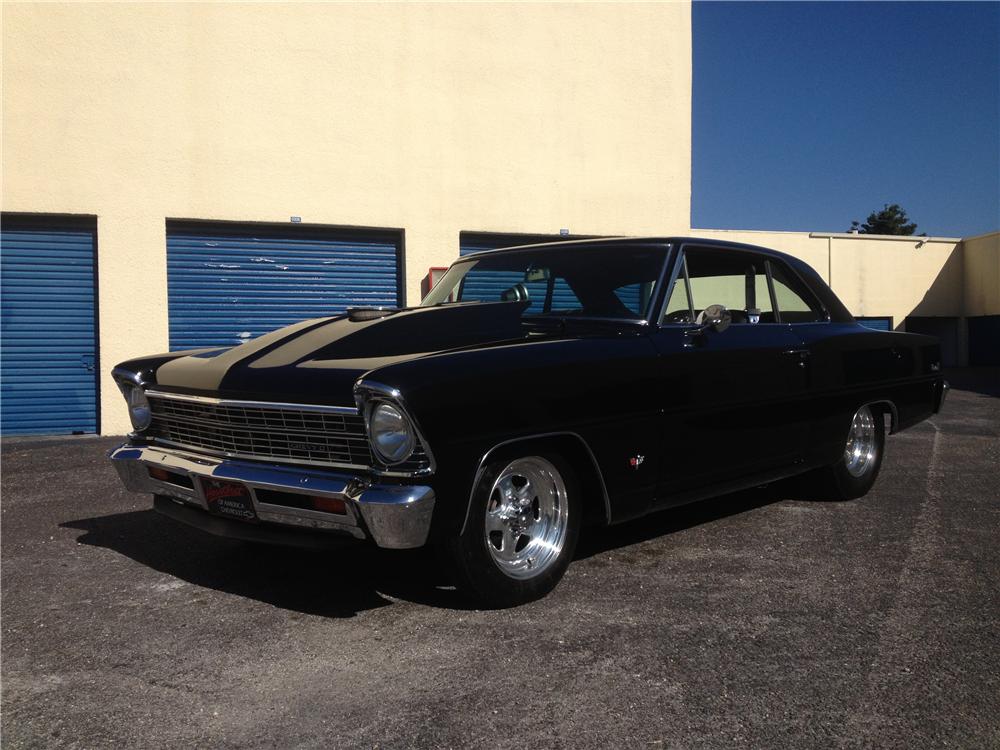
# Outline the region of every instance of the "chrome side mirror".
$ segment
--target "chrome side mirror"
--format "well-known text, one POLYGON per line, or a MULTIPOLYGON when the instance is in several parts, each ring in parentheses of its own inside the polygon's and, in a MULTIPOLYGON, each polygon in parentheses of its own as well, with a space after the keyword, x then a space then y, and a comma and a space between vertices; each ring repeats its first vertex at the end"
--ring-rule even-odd
POLYGON ((725 331, 731 324, 732 320, 732 315, 724 305, 714 304, 705 308, 697 317, 695 323, 699 326, 684 332, 686 337, 694 337, 703 335, 708 330, 712 330, 718 333, 725 331))
POLYGON ((730 325, 732 321, 732 316, 729 310, 725 306, 718 304, 713 304, 705 308, 697 317, 695 322, 699 327, 699 333, 709 329, 719 333, 725 331, 730 325))

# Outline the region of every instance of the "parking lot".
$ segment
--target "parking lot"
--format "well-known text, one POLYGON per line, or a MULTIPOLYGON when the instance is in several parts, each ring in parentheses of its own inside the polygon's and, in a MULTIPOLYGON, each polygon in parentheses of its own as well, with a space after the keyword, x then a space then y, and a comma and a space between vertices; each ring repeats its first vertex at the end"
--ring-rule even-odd
POLYGON ((4 747, 712 747, 1000 747, 1000 372, 961 373, 942 415, 890 439, 880 479, 870 495, 851 504, 811 501, 791 485, 776 485, 671 511, 612 530, 590 530, 562 585, 544 601, 505 611, 474 611, 425 552, 312 552, 267 548, 207 536, 153 513, 150 498, 125 493, 103 455, 115 438, 5 442, 2 483, 2 726, 4 747))

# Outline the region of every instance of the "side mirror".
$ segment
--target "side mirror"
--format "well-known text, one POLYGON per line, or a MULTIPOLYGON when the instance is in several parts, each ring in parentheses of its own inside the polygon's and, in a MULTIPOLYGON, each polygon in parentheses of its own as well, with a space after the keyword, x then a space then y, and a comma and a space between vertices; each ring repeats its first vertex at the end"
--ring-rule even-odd
MULTIPOLYGON (((684 331, 685 336, 691 338, 701 336, 710 329, 718 333, 725 331, 730 325, 732 321, 732 315, 724 305, 714 304, 705 308, 697 317, 695 322, 698 327, 684 331)), ((684 345, 689 348, 693 342, 689 341, 684 345)))
POLYGON ((729 310, 722 305, 714 304, 707 307, 699 317, 702 325, 712 329, 718 333, 725 331, 730 325, 732 321, 732 316, 729 310))

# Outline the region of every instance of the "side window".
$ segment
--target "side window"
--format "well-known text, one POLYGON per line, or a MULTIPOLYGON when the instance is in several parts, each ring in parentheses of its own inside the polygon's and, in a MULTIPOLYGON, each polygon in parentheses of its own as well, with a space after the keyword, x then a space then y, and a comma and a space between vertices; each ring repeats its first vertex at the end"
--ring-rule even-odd
POLYGON ((560 277, 555 277, 553 285, 551 311, 573 311, 582 309, 582 305, 564 278, 560 277))
POLYGON ((800 279, 789 270, 780 261, 770 260, 769 262, 775 297, 782 323, 825 322, 826 317, 819 302, 800 279))
POLYGON ((614 290, 614 293, 620 302, 632 312, 637 318, 642 316, 648 305, 649 300, 652 294, 654 282, 639 282, 620 287, 614 290))
POLYGON ((676 323, 692 323, 691 305, 688 297, 683 268, 675 282, 670 294, 663 318, 661 322, 665 324, 676 323))
MULTIPOLYGON (((696 316, 711 304, 722 304, 732 313, 732 324, 750 324, 775 322, 775 316, 768 287, 764 258, 746 252, 696 248, 687 248, 685 252, 687 281, 690 287, 691 305, 696 316)), ((682 305, 673 301, 679 292, 676 286, 668 307, 668 312, 682 305)))

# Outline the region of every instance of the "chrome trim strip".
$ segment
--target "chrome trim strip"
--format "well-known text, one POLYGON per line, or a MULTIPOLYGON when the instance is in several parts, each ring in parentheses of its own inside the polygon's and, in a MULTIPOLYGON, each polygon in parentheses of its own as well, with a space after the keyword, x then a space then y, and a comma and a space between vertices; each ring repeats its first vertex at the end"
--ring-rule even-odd
MULTIPOLYGON (((356 381, 353 389, 358 411, 361 415, 373 462, 379 462, 379 455, 372 445, 368 433, 369 407, 374 397, 394 402, 402 411, 413 426, 419 445, 423 450, 428 463, 427 468, 414 471, 406 471, 394 469, 389 465, 381 464, 370 467, 373 473, 383 476, 409 478, 432 475, 436 470, 436 460, 419 424, 406 404, 403 395, 398 389, 376 381, 368 380, 363 376, 356 381)), ((404 463, 412 457, 412 452, 410 457, 399 463, 404 463)))
POLYGON ((598 322, 609 322, 645 326, 649 324, 648 319, 636 318, 624 318, 593 316, 573 315, 568 314, 560 315, 556 313, 544 313, 535 315, 523 315, 521 320, 530 319, 543 318, 549 320, 560 320, 598 322))
POLYGON ((212 397, 170 393, 151 389, 146 391, 147 396, 183 401, 203 403, 210 403, 216 405, 241 408, 263 408, 326 412, 358 416, 360 411, 355 407, 333 406, 324 405, 278 402, 269 402, 227 399, 212 397))
POLYGON ((309 466, 319 466, 364 471, 369 471, 371 466, 333 462, 326 462, 316 459, 298 459, 223 451, 182 443, 175 442, 170 440, 153 436, 140 435, 145 439, 154 444, 187 450, 213 457, 242 459, 269 463, 291 464, 309 466))
MULTIPOLYGON (((664 286, 663 293, 664 296, 659 309, 659 313, 653 324, 658 328, 663 327, 663 318, 666 312, 667 307, 672 296, 673 290, 682 267, 682 262, 684 258, 683 249, 678 247, 676 251, 676 255, 673 259, 672 267, 668 283, 664 286)), ((688 294, 690 306, 690 294, 688 294)))
POLYGON ((253 505, 261 520, 279 524, 345 532, 359 539, 372 538, 378 546, 386 548, 413 548, 426 544, 436 498, 432 487, 409 485, 373 485, 357 477, 326 472, 302 470, 276 465, 264 465, 215 459, 154 447, 125 444, 109 452, 109 457, 127 489, 136 492, 165 495, 195 506, 207 513, 208 507, 199 478, 214 478, 237 482, 248 487, 253 505), (294 508, 262 502, 257 495, 259 488, 342 499, 347 507, 347 514, 343 516, 312 510, 294 508), (147 471, 149 465, 188 477, 192 486, 187 487, 155 479, 147 471))
POLYGON ((558 432, 542 433, 515 438, 496 444, 485 453, 480 460, 470 492, 461 528, 459 533, 464 533, 471 510, 473 496, 475 492, 490 456, 499 449, 514 443, 553 437, 574 437, 581 443, 591 461, 599 480, 605 507, 605 525, 611 525, 611 506, 606 484, 599 464, 588 443, 578 433, 569 431, 558 432))

